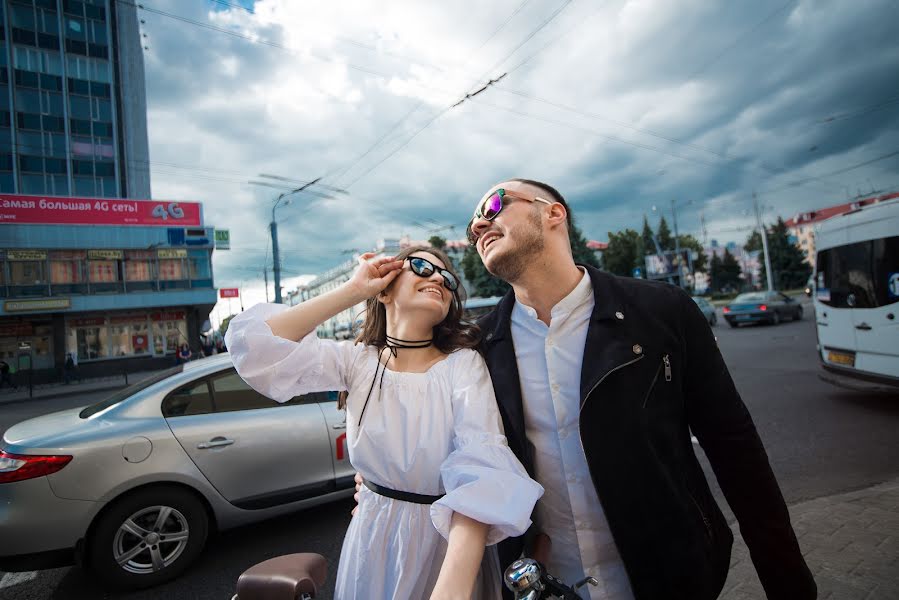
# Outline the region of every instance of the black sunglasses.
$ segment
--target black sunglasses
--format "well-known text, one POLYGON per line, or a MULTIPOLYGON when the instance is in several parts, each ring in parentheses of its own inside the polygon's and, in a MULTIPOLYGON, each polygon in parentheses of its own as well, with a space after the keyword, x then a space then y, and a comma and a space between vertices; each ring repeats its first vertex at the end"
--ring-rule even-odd
POLYGON ((452 273, 445 269, 438 267, 426 259, 418 257, 409 257, 408 259, 412 272, 421 277, 425 278, 429 277, 435 272, 439 273, 443 278, 443 285, 450 291, 456 291, 459 285, 458 279, 452 273))

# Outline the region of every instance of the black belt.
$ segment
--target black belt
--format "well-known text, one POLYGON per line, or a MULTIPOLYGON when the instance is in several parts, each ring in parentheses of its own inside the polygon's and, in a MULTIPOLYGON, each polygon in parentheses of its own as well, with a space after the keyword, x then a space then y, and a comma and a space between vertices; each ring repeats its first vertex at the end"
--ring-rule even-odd
POLYGON ((445 494, 437 495, 427 495, 408 492, 399 491, 384 487, 364 479, 364 485, 377 494, 390 498, 403 501, 420 504, 432 504, 442 498, 445 494))

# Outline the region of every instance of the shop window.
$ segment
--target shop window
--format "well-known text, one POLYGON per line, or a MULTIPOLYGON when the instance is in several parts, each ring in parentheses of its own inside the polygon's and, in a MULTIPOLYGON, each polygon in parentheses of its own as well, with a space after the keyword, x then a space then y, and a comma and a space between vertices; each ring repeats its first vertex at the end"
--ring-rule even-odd
POLYGON ((107 328, 104 326, 96 327, 80 327, 76 329, 76 341, 77 355, 80 360, 90 360, 107 357, 108 353, 106 340, 107 338, 107 328))
POLYGON ((169 354, 175 354, 180 344, 187 341, 187 332, 186 319, 177 320, 153 321, 153 335, 154 351, 156 355, 169 354))
POLYGON ((12 26, 25 29, 34 30, 36 25, 35 23, 34 10, 30 7, 20 6, 14 4, 10 6, 10 21, 12 26))

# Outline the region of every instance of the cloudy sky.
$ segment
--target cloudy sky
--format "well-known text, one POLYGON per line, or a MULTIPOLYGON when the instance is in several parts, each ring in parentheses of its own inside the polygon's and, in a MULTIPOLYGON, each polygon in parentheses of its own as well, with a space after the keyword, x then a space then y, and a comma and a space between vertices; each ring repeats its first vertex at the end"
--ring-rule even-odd
POLYGON ((609 231, 640 227, 645 213, 653 223, 677 201, 679 229, 702 238, 701 214, 708 239, 745 241, 754 191, 758 193, 767 220, 841 202, 859 193, 899 188, 899 2, 892 0, 767 0, 725 3, 708 0, 546 0, 341 2, 173 0, 148 0, 139 14, 144 35, 153 198, 203 201, 206 224, 231 230, 232 251, 215 253, 215 276, 218 287, 243 286, 248 304, 262 297, 262 267, 272 263, 267 225, 277 189, 248 184, 251 180, 292 185, 260 174, 274 175, 302 183, 320 177, 330 198, 302 194, 277 212, 287 286, 299 275, 319 273, 388 236, 462 238, 474 204, 492 183, 514 176, 548 181, 564 194, 587 238, 605 241, 609 231), (484 91, 453 107, 468 94, 503 76, 484 91))

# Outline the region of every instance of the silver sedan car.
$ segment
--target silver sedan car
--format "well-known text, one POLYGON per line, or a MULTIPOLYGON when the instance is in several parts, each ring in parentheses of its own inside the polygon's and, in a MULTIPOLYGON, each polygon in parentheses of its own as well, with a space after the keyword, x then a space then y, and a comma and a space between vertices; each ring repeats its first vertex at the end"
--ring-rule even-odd
POLYGON ((201 552, 210 532, 249 523, 352 495, 354 472, 346 455, 345 414, 336 409, 336 393, 326 392, 301 396, 281 405, 253 390, 237 375, 227 353, 182 365, 141 382, 91 406, 58 412, 22 422, 6 431, 0 449, 0 571, 25 571, 80 563, 115 588, 151 587, 178 576, 201 552))

